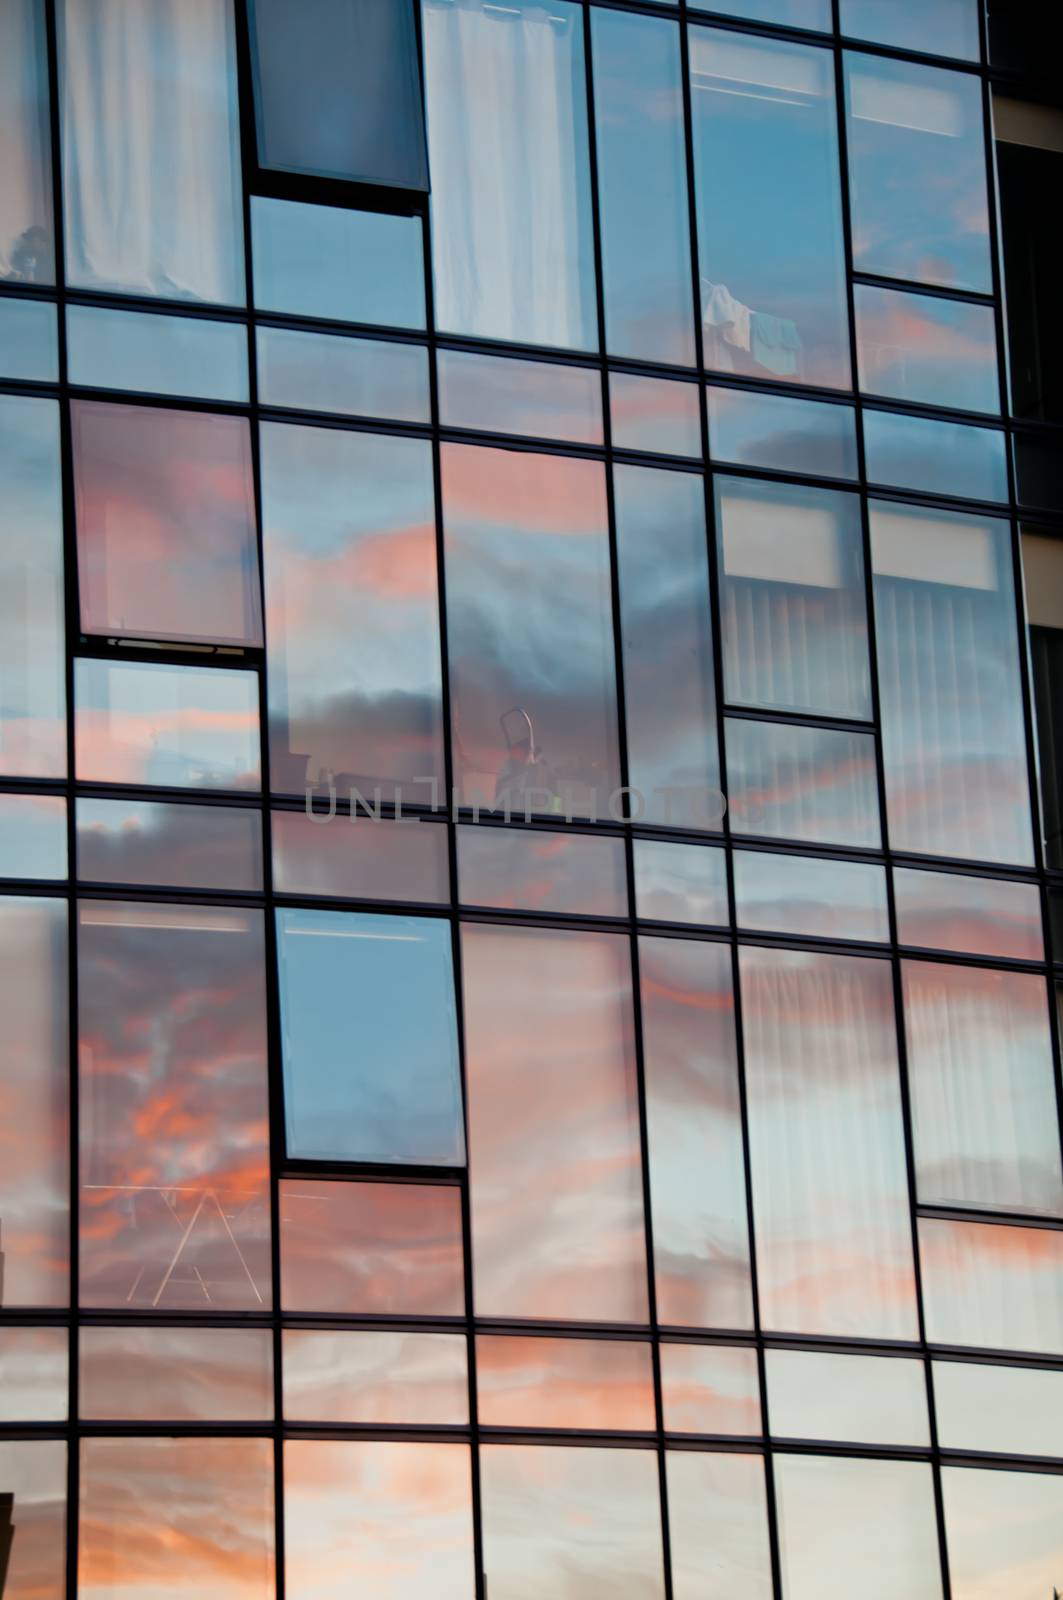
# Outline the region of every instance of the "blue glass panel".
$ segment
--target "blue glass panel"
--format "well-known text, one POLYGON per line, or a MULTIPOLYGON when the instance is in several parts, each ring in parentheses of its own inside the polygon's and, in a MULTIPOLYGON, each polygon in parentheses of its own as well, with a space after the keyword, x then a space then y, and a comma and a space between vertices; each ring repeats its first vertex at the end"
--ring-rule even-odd
POLYGON ((859 284, 854 288, 860 387, 866 392, 900 400, 988 413, 1000 412, 995 317, 990 306, 859 284))
POLYGON ((58 382, 58 351, 56 306, 50 302, 3 295, 0 299, 0 377, 28 381, 58 382))
POLYGON ((425 328, 423 226, 420 218, 363 212, 252 196, 251 217, 255 303, 257 310, 413 329, 425 328))
POLYGON ((248 400, 247 332, 243 324, 196 317, 132 312, 99 306, 71 305, 67 307, 67 344, 70 382, 86 386, 237 402, 248 400))
POLYGON ((929 493, 1005 502, 1008 498, 1007 479, 1006 436, 1003 431, 898 414, 864 410, 864 432, 868 480, 929 493))
POLYGON ((260 326, 257 330, 259 396, 261 403, 281 407, 418 422, 429 421, 428 355, 423 346, 343 337, 297 329, 260 326))
POLYGON ((715 460, 796 473, 851 478, 858 476, 854 414, 850 406, 711 385, 707 386, 710 456, 715 460))

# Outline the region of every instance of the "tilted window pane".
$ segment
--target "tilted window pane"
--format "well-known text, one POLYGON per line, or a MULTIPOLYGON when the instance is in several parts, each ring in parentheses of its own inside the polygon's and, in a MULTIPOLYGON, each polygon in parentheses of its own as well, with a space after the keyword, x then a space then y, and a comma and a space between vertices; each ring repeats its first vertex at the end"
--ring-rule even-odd
POLYGON ((197 1600, 208 1592, 214 1600, 272 1600, 274 1589, 274 1503, 273 1444, 267 1439, 100 1438, 81 1440, 77 1593, 85 1600, 125 1600, 131 1589, 166 1594, 168 1600, 197 1600))
POLYGON ((881 844, 874 735, 737 718, 725 718, 729 810, 732 828, 739 834, 872 848, 881 844))
POLYGON ((202 1423, 271 1421, 273 1413, 272 1331, 258 1328, 181 1328, 153 1326, 83 1326, 79 1333, 79 1398, 81 1418, 119 1422, 160 1421, 202 1423))
POLYGON ((601 375, 597 368, 565 366, 555 362, 521 360, 444 349, 437 352, 440 414, 443 425, 548 439, 600 444, 603 440, 601 375))
POLYGON ((294 409, 426 423, 429 419, 428 352, 420 345, 349 338, 295 329, 258 326, 257 337, 259 399, 261 404, 294 409))
MULTIPOLYGON (((962 1361, 935 1361, 932 1368, 938 1434, 943 1448, 1059 1457, 1063 1452, 1058 1420, 1063 1413, 1063 1371, 962 1361)), ((1058 1515, 1063 1519, 1063 1500, 1058 1515)))
POLYGON ((484 1543, 484 1571, 491 1600, 541 1600, 542 1596, 567 1592, 573 1596, 608 1594, 616 1600, 663 1600, 664 1584, 657 1457, 651 1451, 528 1445, 497 1445, 480 1447, 484 1543))
POLYGON ((352 783, 371 800, 376 787, 389 799, 402 784, 409 802, 430 803, 432 793, 412 780, 442 777, 441 682, 438 618, 435 517, 430 445, 425 441, 265 423, 261 425, 263 506, 270 711, 271 782, 275 791, 303 793, 306 785, 333 778, 344 794, 352 783))
POLYGON ((661 1342, 660 1351, 662 1398, 665 1431, 707 1435, 719 1434, 758 1435, 762 1430, 760 1388, 756 1349, 749 1347, 732 1347, 710 1344, 661 1342))
POLYGON ((2 793, 0 797, 0 877, 36 879, 64 879, 67 875, 66 799, 50 795, 2 793))
POLYGON ((1034 1600, 1057 1591, 1063 1564, 1063 1476, 949 1467, 942 1470, 945 1523, 953 1600, 1016 1600, 1028 1594, 1034 1600))
POLYGON ((854 287, 860 389, 870 394, 937 406, 995 414, 1001 411, 994 312, 989 306, 856 283, 854 287))
POLYGON ((283 1330, 284 1412, 287 1421, 336 1424, 442 1426, 467 1424, 469 1409, 465 1335, 456 1334, 304 1329, 283 1330))
POLYGON ((865 409, 863 414, 868 480, 929 493, 983 500, 1007 501, 1006 435, 1003 431, 865 409))
POLYGON ((674 1600, 725 1600, 741 1594, 743 1600, 770 1600, 773 1593, 766 1497, 764 1458, 756 1455, 668 1451, 666 1458, 671 1561, 674 1600))
POLYGON ((715 485, 721 592, 720 601, 725 695, 731 703, 868 720, 871 710, 860 505, 856 495, 717 476, 715 485))
POLYGON ((605 816, 608 800, 619 783, 609 549, 604 471, 601 463, 445 443, 442 448, 448 627, 455 775, 463 803, 509 808, 518 815, 536 812, 605 816))
POLYGON ((1057 868, 1063 865, 1063 744, 1059 732, 1063 714, 1063 542, 1021 526, 1020 530, 1028 652, 1037 736, 1037 765, 1040 793, 1040 822, 1047 866, 1057 868))
POLYGON ((979 58, 978 0, 931 0, 914 8, 898 6, 897 0, 841 0, 840 23, 842 33, 853 38, 889 45, 915 52, 932 53, 974 61, 979 58))
POLYGON ((258 310, 421 330, 426 325, 422 219, 251 196, 255 304, 258 310))
POLYGON ((262 643, 262 633, 249 423, 241 417, 77 401, 71 407, 78 546, 81 623, 85 631, 150 639, 255 646, 262 643))
POLYGON ((1032 861, 1032 839, 1009 525, 1003 521, 873 503, 870 515, 885 776, 892 848, 1024 865, 1032 861))
POLYGON ((462 903, 528 911, 608 917, 626 917, 628 912, 626 855, 621 837, 527 829, 459 825, 457 829, 459 888, 462 903))
POLYGON ((831 55, 813 48, 696 27, 690 29, 690 65, 702 310, 706 366, 716 370, 844 388, 851 383, 836 112, 831 55))
POLYGON ((701 458, 702 450, 698 392, 694 384, 645 377, 632 373, 609 372, 609 385, 613 445, 617 448, 697 458, 701 458))
POLYGON ((401 822, 380 818, 321 814, 312 821, 304 811, 273 811, 272 820, 274 887, 278 893, 310 897, 314 896, 421 903, 449 902, 449 873, 446 826, 431 824, 410 826, 408 817, 401 822))
POLYGON ((158 297, 243 305, 245 297, 239 130, 232 0, 151 0, 133 7, 118 0, 60 0, 58 15, 67 280, 70 286, 158 297))
POLYGON ((1044 957, 1040 895, 1037 885, 896 867, 893 871, 898 940, 901 944, 947 951, 954 950, 1000 958, 1041 961, 1044 957))
POLYGON ((20 380, 58 382, 58 343, 56 306, 50 302, 4 295, 0 300, 0 377, 20 380))
POLYGON ((479 1424, 492 1426, 647 1431, 655 1428, 655 1408, 650 1344, 624 1341, 479 1335, 476 1343, 479 1424))
POLYGON ((679 29, 672 21, 596 8, 591 12, 599 193, 602 227, 603 287, 607 348, 616 355, 692 365, 694 361, 692 287, 679 29))
POLYGON ((58 1440, 0 1440, 0 1482, 10 1499, 0 1512, 0 1539, 7 1556, 5 1591, 6 1600, 63 1600, 66 1595, 66 1534, 67 1444, 58 1440))
POLYGON ((422 0, 437 325, 441 331, 540 345, 590 350, 598 346, 591 211, 582 8, 566 0, 552 0, 549 8, 524 0, 499 8, 474 0, 422 0))
POLYGON ((66 774, 66 721, 63 652, 64 625, 62 513, 58 404, 48 399, 0 395, 0 771, 4 776, 58 778, 66 774))
POLYGON ((617 465, 614 469, 615 502, 629 778, 634 790, 632 812, 646 822, 690 828, 720 828, 724 810, 719 766, 704 495, 700 476, 617 465))
POLYGON ((708 384, 707 391, 710 454, 714 460, 790 472, 856 479, 857 473, 855 412, 848 406, 708 384))
POLYGON ((260 783, 258 702, 258 678, 253 672, 85 658, 75 660, 76 772, 81 781, 231 790, 258 790, 260 783))
POLYGON ((1063 1232, 1048 1228, 959 1221, 923 1217, 918 1224, 927 1339, 934 1343, 1063 1355, 1063 1232))
POLYGON ((156 314, 72 304, 66 308, 67 347, 70 383, 78 385, 244 403, 248 398, 248 364, 247 329, 243 323, 210 319, 198 316, 156 314))
POLYGON ((0 1245, 3 1256, 0 1302, 4 1307, 68 1305, 69 1185, 67 970, 67 918, 65 901, 4 896, 0 901, 0 1012, 4 1019, 4 1046, 0 1061, 0 1245))
POLYGON ((749 1328, 752 1324, 749 1242, 730 954, 729 946, 644 935, 638 939, 657 1307, 661 1323, 688 1327, 749 1328))
POLYGON ((988 294, 992 292, 981 82, 977 77, 877 56, 845 55, 845 71, 854 268, 859 271, 988 294))
POLYGON ((349 1183, 293 1179, 280 1182, 281 1268, 281 1301, 284 1311, 359 1314, 461 1316, 464 1310, 461 1196, 459 1188, 419 1184, 349 1183))
POLYGON ((278 956, 288 1155, 300 1159, 451 1165, 462 1164, 465 1155, 450 928, 445 920, 289 909, 277 910, 278 956))
MULTIPOLYGON (((68 1332, 65 1327, 0 1327, 0 1422, 64 1422, 68 1415, 68 1332)), ((10 1492, 11 1484, 0 1474, 6 1492, 10 1492)), ((0 1532, 0 1552, 4 1535, 0 1532)))
POLYGON ((740 952, 754 1210, 762 1318, 770 1330, 858 1337, 916 1338, 917 1332, 909 1205, 891 976, 887 962, 843 956, 744 948, 740 952))
POLYGON ((0 282, 55 283, 51 156, 45 0, 7 0, 0 12, 0 147, 5 153, 0 175, 0 282))
POLYGON ((87 900, 80 904, 78 934, 81 1151, 81 1303, 142 1310, 263 1311, 271 1304, 266 1005, 262 915, 256 912, 87 900))
POLYGON ((633 843, 637 916, 641 919, 700 925, 728 925, 729 920, 726 860, 723 850, 714 847, 681 844, 663 840, 636 838, 633 843))
POLYGON ((773 1436, 781 1437, 930 1448, 925 1368, 918 1360, 786 1349, 770 1349, 765 1352, 769 1412, 773 1436))
POLYGON ((648 1310, 629 952, 626 939, 608 934, 468 925, 462 931, 470 1142, 470 1173, 475 1285, 478 1314, 627 1322, 644 1322, 648 1310))
POLYGON ((737 850, 733 856, 737 926, 751 930, 829 938, 887 942, 889 938, 885 869, 876 864, 737 850))
POLYGON ((83 881, 180 888, 260 891, 262 886, 262 846, 260 814, 247 808, 175 804, 135 800, 123 801, 79 797, 77 804, 77 876, 83 881))
POLYGON ((318 176, 426 191, 428 182, 413 0, 306 0, 294 9, 288 0, 253 0, 248 8, 259 164, 265 167, 318 176))

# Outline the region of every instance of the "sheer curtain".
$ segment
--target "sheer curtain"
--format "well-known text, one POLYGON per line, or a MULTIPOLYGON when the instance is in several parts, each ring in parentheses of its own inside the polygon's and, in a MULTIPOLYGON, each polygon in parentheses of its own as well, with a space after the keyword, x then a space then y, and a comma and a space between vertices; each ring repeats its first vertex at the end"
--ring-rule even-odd
POLYGON ((0 281, 54 283, 52 197, 44 16, 42 0, 2 0, 0 7, 0 281))

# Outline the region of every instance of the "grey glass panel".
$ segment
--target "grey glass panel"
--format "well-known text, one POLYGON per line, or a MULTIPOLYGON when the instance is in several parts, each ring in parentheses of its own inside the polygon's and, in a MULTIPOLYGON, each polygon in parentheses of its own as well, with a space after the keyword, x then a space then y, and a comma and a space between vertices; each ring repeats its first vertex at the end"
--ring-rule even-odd
POLYGON ((288 1155, 305 1159, 457 1165, 465 1159, 450 931, 446 921, 283 908, 276 913, 288 1155))
POLYGON ((526 829, 466 826, 457 827, 458 872, 461 903, 530 911, 626 918, 628 911, 626 857, 622 838, 526 829))
POLYGON ((1056 1089, 1045 980, 1037 975, 905 960, 902 972, 918 1196, 922 1203, 1063 1215, 1063 1176, 1056 1108, 1056 1089))
POLYGON ((749 1244, 729 946, 641 935, 639 945, 647 1117, 658 1317, 662 1323, 694 1327, 751 1328, 752 1322, 749 1244))
MULTIPOLYGON (((726 10, 727 15, 757 21, 772 22, 819 31, 830 31, 832 26, 830 0, 726 0, 726 5, 713 5, 711 9, 726 10)), ((710 9, 707 3, 703 9, 710 9)))
POLYGON ((465 1334, 285 1329, 283 1333, 284 1408, 287 1421, 373 1425, 415 1424, 419 1426, 464 1425, 468 1423, 468 1389, 465 1334))
POLYGON ((321 816, 312 821, 304 812, 273 811, 272 820, 274 883, 277 892, 296 895, 441 904, 449 900, 449 874, 446 827, 442 826, 338 815, 325 822, 321 816))
POLYGON ((694 384, 644 377, 631 373, 610 372, 609 385, 613 445, 617 448, 699 458, 702 451, 698 391, 694 384))
MULTIPOLYGON (((65 1421, 68 1415, 68 1330, 57 1327, 8 1327, 0 1328, 0 1422, 27 1422, 65 1421)), ((1 1478, 7 1491, 10 1484, 1 1478)))
POLYGON ((262 424, 262 478, 270 711, 271 782, 275 791, 303 793, 306 785, 333 780, 346 798, 351 783, 371 800, 377 786, 390 799, 401 784, 410 802, 429 803, 432 794, 412 781, 442 776, 441 681, 431 449, 427 441, 343 432, 336 429, 262 424))
POLYGON ((1000 410, 995 323, 992 307, 861 284, 854 286, 860 388, 866 392, 900 400, 995 414, 1000 410))
POLYGON ((467 925, 462 932, 475 1288, 478 1314, 643 1323, 648 1312, 629 949, 626 939, 610 934, 467 925))
POLYGON ((941 1471, 952 1600, 1036 1600, 1057 1591, 1063 1560, 1063 1476, 947 1467, 941 1471))
POLYGON ((885 869, 873 863, 819 860, 802 856, 739 851, 734 854, 734 879, 737 925, 741 928, 787 934, 886 942, 889 938, 885 869))
POLYGON ((637 916, 642 919, 702 925, 725 925, 729 924, 726 860, 723 850, 712 847, 638 838, 633 843, 637 916))
POLYGON ((67 346, 70 382, 87 386, 245 403, 248 398, 247 330, 242 323, 187 316, 132 312, 100 306, 68 305, 66 312, 67 346))
POLYGON ((722 1454, 669 1451, 666 1456, 670 1546, 674 1600, 728 1600, 739 1594, 746 1600, 770 1600, 773 1593, 763 1457, 758 1455, 722 1454))
POLYGON ((80 1265, 82 1305, 150 1311, 264 1311, 271 1305, 269 1176, 265 966, 262 913, 252 911, 85 900, 79 906, 80 1265))
POLYGON ((413 0, 306 0, 294 9, 288 0, 251 0, 249 19, 259 164, 286 171, 421 190, 428 189, 428 180, 413 0))
POLYGON ((762 1317, 767 1328, 807 1334, 915 1338, 917 1331, 907 1176, 891 977, 888 962, 844 956, 744 948, 740 951, 753 1195, 762 1317))
POLYGON ((66 724, 63 649, 64 625, 62 515, 58 404, 42 398, 0 396, 0 770, 5 776, 64 777, 66 772, 66 724))
POLYGON ((58 347, 56 306, 50 302, 7 296, 0 298, 0 377, 19 380, 58 382, 58 347))
POLYGON ((0 901, 0 1012, 4 1019, 4 1046, 0 1064, 0 1218, 2 1222, 3 1279, 0 1283, 0 1302, 6 1308, 68 1305, 69 1198, 67 917, 65 901, 4 896, 0 901))
MULTIPOLYGON (((1048 867, 1063 866, 1063 750, 1058 739, 1059 687, 1063 665, 1063 544, 1055 537, 1020 525, 1020 541, 1024 589, 1027 654, 1032 682, 1037 747, 1036 758, 1040 792, 1040 824, 1048 867)), ((1063 959, 1063 942, 1055 959, 1063 959)))
POLYGON ((661 1342, 660 1357, 664 1430, 677 1433, 759 1435, 762 1427, 757 1352, 751 1347, 730 1347, 713 1344, 677 1343, 661 1342))
POLYGON ((918 1224, 927 1340, 936 1343, 1063 1355, 1063 1232, 1052 1229, 949 1220, 923 1217, 918 1224))
POLYGON ((1063 1372, 1049 1370, 951 1361, 933 1362, 933 1381, 938 1434, 943 1448, 1059 1457, 1063 1451, 1059 1431, 1059 1419, 1063 1412, 1063 1372))
POLYGON ((929 1463, 776 1455, 773 1463, 776 1491, 783 1593, 786 1600, 814 1600, 857 1593, 869 1600, 941 1600, 942 1584, 932 1472, 929 1463))
POLYGON ((553 0, 547 9, 532 0, 514 0, 504 7, 484 6, 481 0, 422 0, 437 327, 443 331, 533 344, 590 350, 597 342, 582 8, 566 0, 553 0))
POLYGON ((262 886, 262 843, 260 814, 250 809, 133 800, 125 801, 79 797, 77 804, 77 876, 84 881, 181 888, 259 891, 262 886))
POLYGON ((163 1421, 200 1423, 272 1421, 273 1414, 272 1334, 266 1329, 89 1326, 79 1331, 79 1398, 81 1418, 119 1422, 163 1421))
POLYGON ((648 1343, 602 1340, 478 1335, 476 1343, 479 1422, 489 1426, 647 1431, 656 1428, 651 1348, 648 1343))
POLYGON ((896 849, 1027 865, 1032 861, 1032 839, 1009 524, 1002 521, 872 502, 870 514, 884 763, 891 845, 896 849))
POLYGON ((63 0, 58 7, 60 86, 67 280, 71 286, 158 297, 242 305, 245 299, 239 129, 233 15, 230 0, 156 0, 150 5, 129 6, 114 0, 63 0))
POLYGON ((426 325, 422 219, 251 196, 255 304, 258 310, 421 330, 426 325))
POLYGON ((977 77, 892 59, 846 54, 845 69, 854 268, 859 271, 988 294, 992 292, 981 83, 977 77))
POLYGON ((1008 500, 1006 445, 1006 435, 1001 431, 865 409, 863 416, 868 480, 930 493, 994 501, 1008 500))
POLYGON ((62 797, 33 794, 6 794, 0 794, 0 877, 35 879, 63 879, 67 874, 66 802, 62 797))
POLYGON ((8 0, 0 10, 0 148, 5 152, 0 177, 0 282, 54 283, 55 277, 47 48, 44 0, 8 0))
POLYGON ((545 1595, 564 1593, 576 1600, 607 1593, 616 1600, 663 1600, 664 1584, 657 1459, 650 1451, 638 1450, 581 1449, 536 1445, 480 1447, 485 1571, 491 1600, 538 1600, 545 1595))
POLYGON ((717 476, 715 480, 716 516, 720 567, 720 602, 725 696, 733 704, 869 719, 871 706, 860 507, 857 495, 717 476))
POLYGON ((854 411, 848 406, 710 385, 707 389, 710 456, 715 460, 806 474, 851 478, 858 476, 854 411))
POLYGON ((253 672, 83 658, 75 661, 76 735, 76 767, 79 780, 197 788, 257 790, 259 786, 258 680, 253 672))
POLYGON ((672 21, 597 9, 591 12, 606 345, 612 354, 690 365, 694 362, 692 287, 679 29, 672 21))
POLYGON ((976 61, 980 55, 977 0, 931 0, 914 8, 898 6, 897 0, 841 0, 840 23, 842 33, 853 38, 889 45, 916 52, 930 53, 976 61))
POLYGON ((773 1436, 780 1437, 929 1448, 930 1442, 925 1371, 920 1360, 771 1348, 765 1354, 769 1413, 773 1436))
POLYGON ((818 49, 697 27, 690 30, 690 68, 705 365, 712 369, 845 388, 850 384, 850 372, 836 111, 831 57, 818 49))
POLYGON ((7 1561, 4 1593, 7 1600, 63 1600, 66 1593, 66 1529, 67 1445, 59 1440, 1 1440, 0 1445, 0 1478, 7 1494, 13 1494, 9 1510, 5 1506, 4 1533, 6 1537, 9 1525, 15 1529, 15 1538, 5 1537, 7 1561))
POLYGON ((647 822, 690 828, 720 828, 724 810, 720 782, 703 484, 699 476, 616 465, 614 479, 629 777, 633 815, 647 822))
POLYGON ((438 350, 437 357, 441 422, 449 426, 593 444, 603 442, 601 374, 596 368, 565 367, 556 363, 517 360, 450 350, 438 350))
POLYGON ((511 808, 516 813, 546 812, 602 816, 619 781, 609 552, 604 471, 599 463, 445 443, 442 449, 448 626, 455 774, 463 803, 511 808))
POLYGON ((1040 896, 1036 885, 895 867, 893 872, 898 941, 903 944, 932 949, 960 951, 1009 959, 1044 960, 1040 896))
POLYGON ((257 330, 259 397, 262 404, 348 415, 375 416, 407 422, 429 421, 428 353, 422 345, 357 339, 291 329, 260 326, 257 330))
POLYGON ((736 833, 874 848, 880 844, 875 749, 873 735, 732 718, 725 720, 730 818, 736 833))

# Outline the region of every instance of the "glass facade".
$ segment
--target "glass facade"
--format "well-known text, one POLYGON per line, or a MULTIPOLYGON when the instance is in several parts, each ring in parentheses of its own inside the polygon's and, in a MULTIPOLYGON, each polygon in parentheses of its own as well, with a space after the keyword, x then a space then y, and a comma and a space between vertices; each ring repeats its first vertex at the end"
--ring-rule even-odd
POLYGON ((1013 64, 980 0, 166 0, 4 0, 0 5, 0 1404, 0 1597, 12 1600, 849 1600, 1051 1600, 1063 1585, 1063 561, 1058 250, 1044 217, 1063 158, 1063 111, 1013 64))

